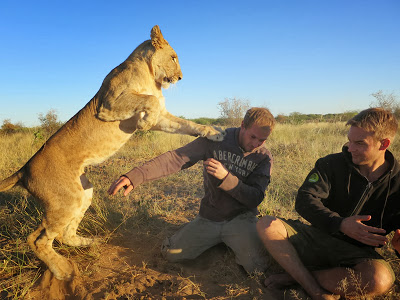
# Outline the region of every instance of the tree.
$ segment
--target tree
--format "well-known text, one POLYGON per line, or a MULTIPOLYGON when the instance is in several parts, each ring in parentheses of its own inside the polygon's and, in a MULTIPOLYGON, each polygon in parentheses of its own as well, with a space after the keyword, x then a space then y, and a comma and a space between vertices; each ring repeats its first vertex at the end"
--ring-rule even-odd
POLYGON ((287 122, 288 117, 282 114, 278 114, 275 118, 276 122, 278 123, 282 123, 282 124, 287 122))
POLYGON ((44 138, 46 139, 50 137, 53 134, 62 126, 62 122, 58 120, 58 116, 55 110, 54 109, 50 109, 46 114, 40 113, 38 117, 41 125, 41 130, 38 131, 38 134, 41 135, 41 131, 43 131, 44 138))
POLYGON ((236 127, 240 126, 244 116, 246 112, 250 107, 250 103, 248 100, 244 100, 236 98, 225 98, 224 101, 219 102, 218 104, 220 112, 220 118, 224 120, 224 125, 231 127, 236 127))
POLYGON ((376 102, 371 103, 371 106, 378 106, 388 110, 392 112, 396 117, 396 118, 400 118, 400 104, 398 100, 398 97, 393 92, 389 94, 384 94, 382 90, 380 90, 377 92, 370 95, 374 97, 376 101, 376 102))

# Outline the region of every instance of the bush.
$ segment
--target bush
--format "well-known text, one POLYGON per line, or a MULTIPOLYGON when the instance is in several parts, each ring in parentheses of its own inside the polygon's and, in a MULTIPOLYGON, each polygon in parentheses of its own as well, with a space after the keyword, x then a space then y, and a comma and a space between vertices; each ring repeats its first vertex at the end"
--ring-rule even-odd
POLYGON ((21 132, 24 128, 23 124, 21 123, 19 123, 13 124, 10 119, 6 119, 2 121, 4 122, 3 123, 1 127, 1 131, 6 134, 10 134, 18 132, 21 132))
POLYGON ((397 119, 400 119, 400 104, 397 96, 393 93, 388 94, 384 94, 382 90, 380 90, 377 92, 370 95, 375 98, 375 102, 372 102, 370 106, 374 107, 376 106, 381 107, 390 111, 394 114, 397 119))
POLYGON ((224 121, 224 125, 230 127, 239 127, 244 117, 246 112, 250 107, 250 103, 248 100, 244 100, 236 98, 225 98, 224 101, 218 103, 220 111, 220 116, 224 121))
POLYGON ((38 139, 44 139, 46 140, 54 134, 63 124, 62 122, 58 120, 58 116, 55 110, 51 109, 46 114, 40 113, 38 117, 41 125, 39 129, 35 132, 35 138, 38 139))

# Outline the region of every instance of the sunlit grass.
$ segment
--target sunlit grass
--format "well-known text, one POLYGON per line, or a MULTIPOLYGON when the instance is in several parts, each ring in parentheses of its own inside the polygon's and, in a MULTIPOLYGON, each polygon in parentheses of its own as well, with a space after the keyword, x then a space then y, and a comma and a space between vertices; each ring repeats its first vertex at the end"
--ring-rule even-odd
MULTIPOLYGON (((138 187, 126 198, 120 194, 114 197, 107 196, 107 190, 112 181, 131 169, 160 154, 184 145, 194 139, 193 137, 155 132, 134 135, 131 139, 118 153, 102 164, 87 168, 87 176, 94 186, 94 195, 92 203, 79 227, 80 234, 87 236, 96 236, 104 243, 120 228, 126 226, 159 226, 156 222, 157 218, 170 219, 174 222, 183 223, 193 218, 196 212, 203 193, 202 178, 202 167, 201 162, 186 170, 138 187), (181 220, 175 217, 181 215, 181 220)), ((264 201, 259 207, 262 214, 271 214, 289 218, 298 216, 294 210, 294 201, 297 190, 317 159, 328 154, 340 151, 346 140, 347 128, 343 122, 336 123, 310 123, 299 125, 278 124, 267 142, 268 147, 274 157, 273 176, 264 201)), ((23 299, 30 287, 34 284, 42 270, 43 265, 28 247, 26 239, 41 221, 43 212, 39 204, 21 188, 16 188, 0 194, 0 290, 16 299, 23 299)), ((41 142, 36 140, 32 132, 0 136, 0 178, 3 179, 19 169, 41 147, 41 142)), ((86 249, 68 247, 55 243, 56 250, 78 262, 84 262, 96 260, 100 254, 96 246, 86 249)), ((400 273, 399 268, 399 261, 388 247, 385 251, 398 277, 400 273)), ((398 278, 392 294, 377 299, 400 299, 399 283, 398 278)), ((226 288, 230 295, 240 294, 245 288, 234 283, 226 288)), ((397 138, 390 148, 397 158, 400 153, 400 143, 397 138)))

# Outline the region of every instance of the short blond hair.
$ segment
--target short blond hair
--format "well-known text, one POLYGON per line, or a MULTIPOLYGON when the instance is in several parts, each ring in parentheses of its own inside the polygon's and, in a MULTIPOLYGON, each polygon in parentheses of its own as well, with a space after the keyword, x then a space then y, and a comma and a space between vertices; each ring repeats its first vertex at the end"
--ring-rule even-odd
POLYGON ((381 140, 387 138, 393 139, 395 137, 398 127, 398 123, 394 115, 390 111, 380 107, 370 108, 362 111, 348 121, 347 125, 358 127, 363 129, 369 132, 373 132, 374 136, 377 140, 381 140))
POLYGON ((255 107, 248 109, 243 120, 243 125, 246 129, 250 127, 254 124, 255 124, 260 127, 269 127, 271 131, 274 128, 275 124, 275 120, 273 116, 270 111, 266 108, 262 108, 255 107))

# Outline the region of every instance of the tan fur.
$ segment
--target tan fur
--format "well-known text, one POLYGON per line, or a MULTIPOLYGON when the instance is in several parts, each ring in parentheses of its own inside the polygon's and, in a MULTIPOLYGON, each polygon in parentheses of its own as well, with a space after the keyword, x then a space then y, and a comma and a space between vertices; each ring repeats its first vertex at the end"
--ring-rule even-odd
POLYGON ((196 124, 173 116, 166 110, 161 88, 165 88, 181 79, 182 75, 176 53, 163 37, 158 26, 154 26, 151 32, 151 39, 142 43, 126 60, 107 75, 99 91, 87 104, 44 144, 42 148, 17 172, 0 183, 0 191, 6 190, 17 184, 22 185, 41 202, 45 210, 45 215, 40 226, 28 237, 28 243, 39 258, 46 263, 57 279, 64 280, 72 279, 74 272, 71 262, 54 251, 52 244, 55 238, 68 245, 75 246, 88 246, 93 239, 77 236, 76 231, 79 224, 91 202, 94 187, 85 176, 84 171, 85 166, 102 162, 116 152, 130 137, 138 129, 146 130, 150 129, 176 133, 204 136, 214 140, 223 140, 223 134, 213 128, 196 124))

